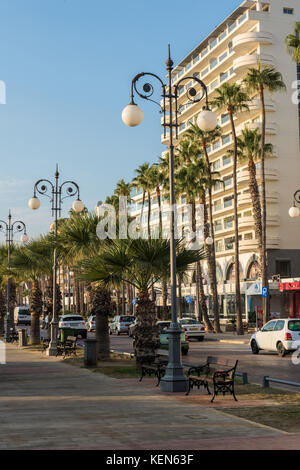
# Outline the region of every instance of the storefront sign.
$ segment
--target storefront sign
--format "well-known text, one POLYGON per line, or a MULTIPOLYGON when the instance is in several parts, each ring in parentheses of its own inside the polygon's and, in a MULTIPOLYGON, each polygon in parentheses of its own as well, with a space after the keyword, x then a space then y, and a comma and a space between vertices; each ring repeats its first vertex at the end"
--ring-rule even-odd
POLYGON ((300 290, 300 282, 287 282, 285 283, 279 283, 279 289, 280 291, 293 290, 300 290))

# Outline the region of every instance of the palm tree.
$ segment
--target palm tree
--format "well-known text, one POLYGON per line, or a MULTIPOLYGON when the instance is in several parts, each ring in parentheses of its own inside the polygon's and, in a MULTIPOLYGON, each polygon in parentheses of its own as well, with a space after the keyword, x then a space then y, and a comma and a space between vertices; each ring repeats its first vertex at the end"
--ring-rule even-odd
MULTIPOLYGON (((262 118, 261 157, 261 168, 262 190, 262 230, 261 261, 261 271, 262 285, 268 287, 267 257, 266 236, 267 225, 266 224, 266 194, 265 171, 265 147, 266 125, 265 94, 265 89, 271 93, 284 90, 286 89, 281 73, 277 71, 274 67, 262 67, 261 61, 256 68, 250 68, 244 80, 248 93, 258 92, 260 97, 262 118)), ((269 298, 264 299, 264 310, 263 314, 264 318, 264 323, 268 321, 269 317, 269 311, 270 307, 269 298)))
MULTIPOLYGON (((262 232, 262 216, 260 194, 256 174, 256 162, 260 160, 261 150, 261 135, 257 128, 253 131, 246 128, 242 132, 241 136, 238 140, 238 158, 241 163, 247 162, 249 177, 249 186, 253 212, 255 232, 256 240, 257 238, 258 248, 262 246, 263 233, 262 232)), ((271 154, 273 149, 272 144, 265 144, 265 154, 271 154)), ((232 155, 232 150, 227 153, 232 155)))
POLYGON ((216 182, 213 178, 207 150, 208 145, 216 141, 221 135, 220 127, 217 127, 214 131, 208 132, 204 132, 200 129, 195 120, 195 123, 191 123, 189 128, 184 135, 188 137, 192 141, 201 145, 206 164, 208 176, 208 185, 207 183, 208 197, 209 219, 210 233, 213 243, 208 248, 208 259, 207 259, 212 296, 214 317, 214 328, 217 333, 221 332, 219 317, 219 304, 217 283, 216 270, 216 258, 214 236, 214 227, 212 211, 213 210, 212 195, 212 190, 216 182))
POLYGON ((150 165, 147 161, 145 163, 139 166, 135 171, 136 175, 132 182, 132 186, 139 190, 141 189, 143 194, 142 199, 142 203, 140 219, 140 226, 142 229, 143 215, 145 203, 145 198, 148 186, 148 182, 146 174, 149 169, 150 165))
MULTIPOLYGON (((80 275, 80 270, 78 267, 83 260, 97 256, 101 247, 105 242, 98 239, 96 232, 97 225, 100 219, 95 215, 90 213, 76 218, 70 219, 60 228, 58 239, 58 252, 60 257, 68 264, 74 266, 75 276, 77 280, 82 280, 78 274, 78 268, 80 275)), ((89 290, 90 313, 96 314, 96 328, 97 354, 99 359, 109 359, 110 353, 108 327, 108 317, 111 312, 111 306, 110 289, 102 286, 97 283, 90 283, 89 290)), ((117 284, 113 287, 120 287, 117 284)))
POLYGON ((285 42, 287 46, 287 50, 288 54, 292 57, 293 61, 298 65, 300 64, 300 22, 296 22, 295 25, 294 34, 290 34, 286 37, 285 42))
POLYGON ((249 101, 249 96, 242 90, 241 86, 235 83, 231 84, 226 83, 216 90, 217 95, 213 101, 212 105, 217 107, 217 109, 226 109, 230 119, 233 142, 234 155, 233 162, 234 211, 235 233, 235 253, 234 257, 235 263, 235 290, 236 304, 237 334, 244 335, 242 317, 242 310, 240 288, 239 248, 238 213, 237 179, 238 148, 236 130, 234 120, 234 116, 238 113, 249 109, 248 103, 249 101))
MULTIPOLYGON (((193 237, 191 241, 193 243, 198 242, 196 236, 197 232, 196 219, 196 200, 200 196, 200 203, 203 204, 204 210, 204 219, 203 223, 204 227, 204 241, 206 237, 207 225, 207 209, 205 197, 205 186, 208 178, 206 165, 203 160, 194 155, 193 157, 189 158, 188 163, 178 170, 175 174, 175 184, 177 188, 177 193, 186 193, 187 202, 191 208, 191 226, 193 237)), ((199 295, 200 308, 202 313, 203 320, 208 331, 212 331, 213 328, 209 319, 204 291, 202 270, 200 261, 198 261, 196 265, 196 285, 197 299, 199 295)), ((199 306, 196 304, 198 310, 199 306)))
MULTIPOLYGON (((161 276, 165 276, 169 269, 170 253, 169 241, 160 239, 137 239, 135 240, 115 240, 106 246, 100 254, 81 262, 80 266, 81 270, 80 278, 88 281, 97 282, 103 286, 123 280, 134 286, 138 292, 137 298, 138 302, 136 310, 137 320, 135 339, 136 358, 138 363, 153 359, 155 355, 155 350, 159 345, 158 331, 156 325, 155 302, 150 296, 152 286, 160 280, 161 276)), ((188 269, 189 265, 203 256, 202 251, 186 250, 181 242, 177 242, 177 268, 182 272, 184 268, 188 269)))
POLYGON ((0 337, 2 337, 4 333, 4 321, 6 313, 6 303, 4 293, 2 286, 0 286, 0 337))

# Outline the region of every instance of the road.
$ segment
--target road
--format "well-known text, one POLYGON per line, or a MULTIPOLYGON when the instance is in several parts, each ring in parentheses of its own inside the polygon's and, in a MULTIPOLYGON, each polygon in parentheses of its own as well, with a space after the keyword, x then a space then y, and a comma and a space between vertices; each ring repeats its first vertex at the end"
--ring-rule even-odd
MULTIPOLYGON (((248 344, 235 344, 221 343, 217 341, 209 341, 199 342, 192 340, 190 343, 190 347, 188 355, 184 356, 183 360, 190 363, 201 364, 205 362, 207 356, 215 355, 213 356, 223 357, 234 360, 239 359, 238 371, 248 373, 250 383, 261 383, 264 375, 285 380, 300 382, 300 365, 293 365, 290 355, 280 358, 276 353, 264 352, 260 352, 259 355, 253 355, 248 344)), ((111 337, 111 348, 119 351, 128 352, 133 352, 132 343, 132 339, 127 336, 114 336, 111 337)))

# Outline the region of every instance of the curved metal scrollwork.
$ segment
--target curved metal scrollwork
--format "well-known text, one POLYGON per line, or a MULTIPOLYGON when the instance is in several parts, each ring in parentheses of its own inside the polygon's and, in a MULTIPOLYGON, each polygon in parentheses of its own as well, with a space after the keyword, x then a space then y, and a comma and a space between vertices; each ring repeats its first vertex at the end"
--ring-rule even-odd
POLYGON ((162 89, 162 95, 164 99, 165 97, 165 85, 159 76, 149 72, 145 73, 144 72, 135 76, 132 81, 132 102, 133 100, 133 91, 134 89, 137 94, 137 95, 144 99, 152 102, 156 104, 160 107, 161 112, 165 112, 164 111, 165 106, 163 104, 163 109, 160 103, 150 98, 153 96, 154 92, 154 87, 151 83, 147 82, 143 83, 142 88, 143 92, 138 89, 137 84, 140 79, 145 76, 150 76, 155 78, 160 82, 162 89))
POLYGON ((34 187, 34 195, 36 195, 36 192, 47 197, 52 200, 54 191, 54 186, 52 182, 48 180, 44 179, 40 179, 42 180, 37 181, 34 187), (51 197, 49 194, 47 193, 51 193, 51 197))
POLYGON ((4 233, 6 233, 8 229, 8 224, 4 221, 0 220, 0 231, 4 233))
POLYGON ((297 190, 294 194, 294 198, 295 202, 296 202, 300 204, 300 190, 297 190))
POLYGON ((24 231, 25 234, 26 232, 26 226, 24 222, 20 221, 16 221, 12 224, 11 228, 12 232, 15 228, 15 233, 18 233, 24 231))
POLYGON ((76 182, 70 181, 64 181, 66 182, 62 183, 59 189, 60 199, 60 201, 62 201, 67 198, 70 197, 77 195, 79 199, 79 187, 76 182), (65 194, 65 196, 62 195, 65 194))

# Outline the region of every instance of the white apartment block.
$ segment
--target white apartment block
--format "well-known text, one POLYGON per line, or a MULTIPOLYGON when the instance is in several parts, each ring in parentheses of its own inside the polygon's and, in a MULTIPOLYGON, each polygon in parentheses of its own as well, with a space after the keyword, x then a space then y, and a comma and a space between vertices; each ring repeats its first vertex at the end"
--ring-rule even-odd
MULTIPOLYGON (((274 145, 274 153, 266 159, 267 241, 269 278, 279 273, 282 278, 294 278, 300 275, 300 219, 291 219, 287 213, 292 203, 293 193, 300 188, 300 107, 291 101, 296 89, 296 80, 300 78, 300 71, 292 60, 286 51, 285 37, 293 32, 295 22, 300 20, 300 0, 250 1, 246 0, 173 69, 173 84, 183 77, 194 76, 200 78, 208 86, 209 100, 213 99, 215 89, 224 83, 240 82, 244 77, 249 67, 255 67, 260 60, 263 65, 272 65, 282 73, 288 91, 266 96, 267 124, 266 141, 274 145)), ((225 184, 213 189, 213 211, 217 265, 218 289, 221 307, 221 318, 225 319, 235 313, 233 270, 233 254, 234 242, 232 161, 225 153, 233 146, 228 115, 219 113, 218 119, 223 135, 209 150, 209 156, 213 169, 219 173, 225 184)), ((261 304, 260 286, 257 281, 256 262, 258 258, 258 248, 254 230, 254 222, 248 183, 247 165, 240 165, 238 171, 238 181, 241 287, 245 308, 245 316, 261 304), (257 286, 254 293, 253 282, 257 286)), ((191 80, 184 83, 179 92, 179 140, 202 108, 203 102, 190 104, 186 92, 191 85, 200 93, 198 82, 191 80)), ((293 293, 293 301, 278 291, 278 284, 273 283, 271 293, 271 311, 285 313, 292 308, 300 315, 300 290, 293 293)), ((246 125, 250 130, 261 126, 261 114, 259 97, 253 97, 249 110, 235 117, 238 134, 246 125)), ((140 215, 142 192, 133 196, 132 216, 140 215)), ((152 225, 158 225, 158 209, 156 196, 153 192, 152 199, 152 225)), ((195 286, 192 277, 189 284, 182 287, 183 296, 191 294, 195 299, 195 286)), ((143 226, 147 225, 147 207, 144 208, 143 226)), ((162 139, 162 143, 168 145, 168 133, 162 139)), ((257 176, 260 180, 260 164, 257 163, 257 176)), ((168 224, 168 217, 165 213, 163 220, 168 224)), ((185 203, 184 193, 180 202, 185 203)), ((209 284, 205 292, 209 294, 209 284)))

